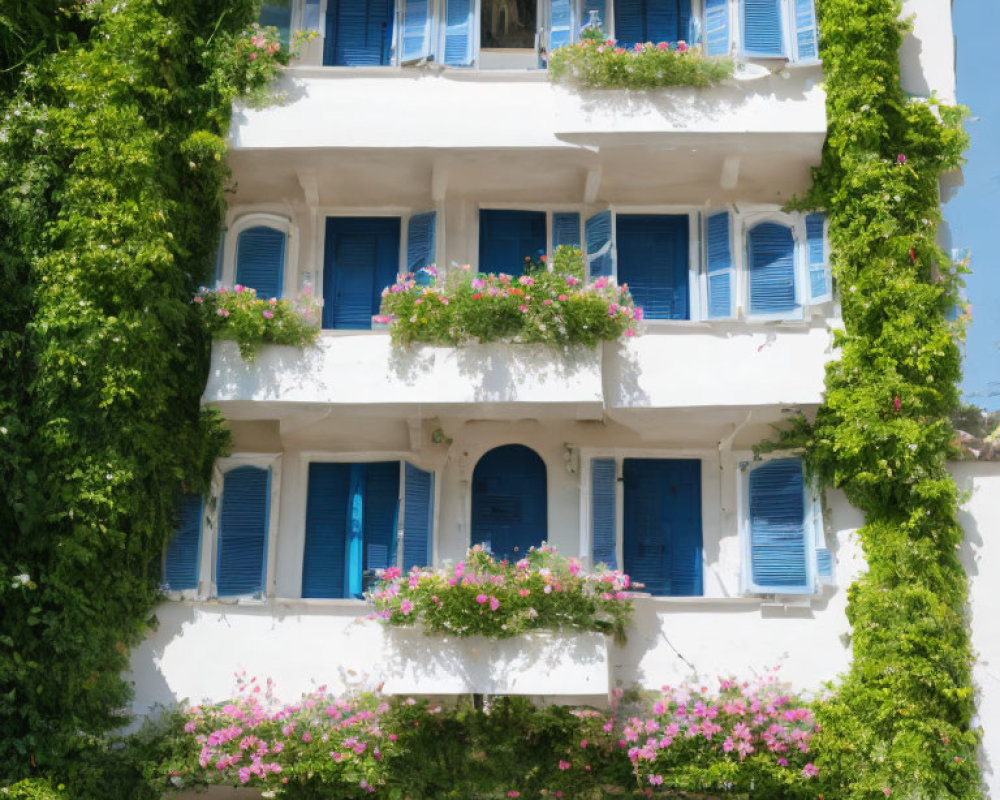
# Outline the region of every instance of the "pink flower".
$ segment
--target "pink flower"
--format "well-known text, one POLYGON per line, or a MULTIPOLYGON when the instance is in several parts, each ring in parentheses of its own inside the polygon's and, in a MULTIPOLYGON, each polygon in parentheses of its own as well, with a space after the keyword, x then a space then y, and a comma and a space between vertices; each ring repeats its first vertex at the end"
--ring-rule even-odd
POLYGON ((802 773, 803 777, 809 778, 817 776, 819 772, 818 768, 812 763, 807 763, 803 768, 802 773))
POLYGON ((226 309, 224 308, 221 308, 217 309, 217 315, 218 315, 224 318, 230 316, 230 312, 226 309))
POLYGON ((508 798, 516 798, 520 796, 519 792, 515 790, 510 790, 507 794, 508 798))
POLYGON ((635 307, 633 314, 633 319, 640 322, 643 318, 643 311, 641 307, 635 307))
POLYGON ((631 329, 627 329, 623 334, 627 337, 632 337, 635 335, 635 331, 631 329))
POLYGON ((312 739, 311 735, 307 730, 302 736, 302 741, 305 743, 309 743, 312 739))
POLYGON ((558 768, 563 771, 571 769, 571 763, 564 760, 560 760, 558 764, 558 768))
POLYGON ((548 306, 552 306, 554 301, 550 298, 546 298, 543 302, 543 305, 548 306))
POLYGON ((568 298, 566 294, 560 294, 557 299, 561 302, 566 302, 568 298))
POLYGON ((234 285, 234 292, 238 294, 243 292, 245 287, 239 284, 234 285))
POLYGON ((497 610, 500 604, 499 600, 495 596, 491 596, 489 600, 490 609, 494 611, 497 610))
POLYGON ((522 313, 526 313, 529 311, 529 307, 523 304, 518 306, 519 311, 522 313))
POLYGON ((571 275, 566 277, 566 283, 571 286, 574 286, 580 283, 580 280, 574 276, 571 275))
POLYGON ((581 567, 580 562, 576 559, 570 559, 568 566, 568 569, 571 575, 577 575, 581 571, 581 567))
POLYGON ((899 411, 901 408, 901 401, 898 396, 894 396, 893 401, 893 406, 895 410, 899 411))
POLYGON ((262 312, 262 316, 266 319, 272 319, 274 316, 274 312, 270 310, 265 310, 262 312))
POLYGON ((662 785, 663 781, 662 775, 654 774, 650 775, 648 779, 650 784, 654 786, 658 786, 662 785))
POLYGON ((522 597, 526 597, 530 595, 530 590, 525 588, 523 588, 519 590, 519 595, 522 597))
POLYGON ((487 603, 489 599, 487 595, 483 594, 478 594, 475 599, 478 604, 482 605, 487 603))
POLYGON ((887 797, 891 795, 892 791, 889 787, 883 787, 882 790, 883 794, 887 797))
POLYGON ((519 283, 524 286, 530 286, 534 284, 534 280, 528 276, 521 276, 518 280, 519 283))
POLYGON ((681 41, 680 41, 677 46, 677 50, 680 52, 684 52, 688 50, 688 46, 685 42, 681 41))
POLYGON ((199 304, 203 303, 203 298, 200 296, 196 296, 192 299, 195 303, 199 304))
POLYGON ((474 278, 471 282, 471 287, 475 289, 479 289, 484 288, 486 284, 485 280, 478 278, 474 278))
POLYGON ((661 51, 669 50, 669 43, 667 42, 661 42, 657 44, 657 49, 661 51))
POLYGON ((405 598, 401 603, 400 608, 401 613, 405 615, 409 615, 412 611, 414 607, 413 603, 405 598))
POLYGON ((643 49, 643 44, 637 42, 634 46, 633 50, 636 52, 641 52, 643 49))
POLYGON ((267 54, 272 55, 277 52, 280 48, 280 44, 276 43, 272 43, 267 49, 267 54))
POLYGON ((257 53, 252 51, 249 55, 249 60, 254 62, 257 58, 257 53))
POLYGON ((903 153, 897 155, 896 161, 898 165, 905 165, 907 158, 903 153))

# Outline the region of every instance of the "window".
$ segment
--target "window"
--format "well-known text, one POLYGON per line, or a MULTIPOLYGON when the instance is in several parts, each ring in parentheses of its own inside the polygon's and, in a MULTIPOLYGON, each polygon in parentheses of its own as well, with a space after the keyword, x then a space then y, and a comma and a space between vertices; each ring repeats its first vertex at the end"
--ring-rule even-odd
POLYGON ((324 43, 323 64, 327 66, 376 66, 391 64, 391 48, 393 33, 394 6, 391 0, 328 0, 324 43))
POLYGON ((219 511, 215 574, 215 585, 218 596, 263 595, 265 588, 266 559, 270 509, 271 470, 254 466, 240 466, 225 473, 219 511))
POLYGON ((401 220, 397 217, 329 217, 326 222, 325 258, 324 262, 322 327, 330 329, 370 329, 372 316, 378 313, 382 289, 392 284, 399 270, 399 255, 401 220))
POLYGON ((614 23, 615 37, 621 47, 632 48, 636 43, 692 41, 691 29, 692 23, 691 0, 617 0, 614 4, 614 23))
POLYGON ((616 216, 617 279, 620 284, 627 284, 636 304, 643 308, 645 319, 689 319, 689 215, 620 215, 616 216))
POLYGON ((170 591, 197 590, 199 583, 203 505, 201 495, 184 493, 177 500, 175 532, 165 550, 163 573, 165 588, 170 591))
POLYGON ((537 9, 537 0, 481 0, 481 44, 482 48, 531 49, 535 48, 535 40, 537 9))
POLYGON ((284 277, 284 269, 286 249, 286 233, 273 227, 260 225, 241 230, 237 237, 235 279, 236 283, 256 290, 258 297, 264 298, 281 297, 284 277))
POLYGON ((532 546, 539 546, 547 538, 547 475, 544 462, 533 450, 522 445, 512 444, 495 448, 483 455, 474 469, 472 483, 471 545, 482 543, 489 547, 497 559, 517 560, 532 546))
POLYGON ((527 260, 536 260, 547 251, 546 212, 497 209, 482 209, 479 218, 479 269, 483 272, 502 272, 513 275, 523 275, 527 260))
POLYGON ((616 568, 620 562, 625 572, 652 594, 658 596, 697 596, 703 593, 702 574, 701 461, 696 459, 628 458, 618 461, 612 458, 594 458, 590 465, 590 506, 591 550, 594 563, 604 563, 616 568), (618 511, 619 499, 622 507, 620 537, 618 511), (622 489, 619 494, 617 475, 620 468, 622 489))
POLYGON ((778 315, 793 311, 800 305, 796 290, 795 242, 791 227, 775 222, 762 222, 750 228, 747 234, 747 268, 749 279, 749 309, 751 315, 778 315))
POLYGON ((261 6, 259 22, 262 27, 272 26, 278 29, 282 46, 287 49, 290 43, 291 17, 291 8, 292 0, 267 0, 261 6))
POLYGON ((811 61, 818 57, 817 29, 814 0, 740 0, 742 55, 752 58, 784 58, 795 61, 811 61))
POLYGON ((433 498, 434 476, 409 464, 389 462, 341 463, 315 462, 309 464, 306 513, 306 526, 302 576, 302 596, 308 598, 360 598, 376 577, 377 571, 399 565, 405 568, 428 565, 432 557, 433 498))

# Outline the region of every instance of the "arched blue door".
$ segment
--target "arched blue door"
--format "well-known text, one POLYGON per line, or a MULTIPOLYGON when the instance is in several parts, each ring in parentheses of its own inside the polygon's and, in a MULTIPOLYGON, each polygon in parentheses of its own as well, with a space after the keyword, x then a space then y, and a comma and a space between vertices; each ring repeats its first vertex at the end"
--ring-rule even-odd
POLYGON ((478 461, 473 474, 471 544, 487 543, 497 559, 521 559, 531 546, 539 546, 547 537, 547 481, 545 464, 534 451, 527 447, 515 444, 502 446, 489 451, 478 461))

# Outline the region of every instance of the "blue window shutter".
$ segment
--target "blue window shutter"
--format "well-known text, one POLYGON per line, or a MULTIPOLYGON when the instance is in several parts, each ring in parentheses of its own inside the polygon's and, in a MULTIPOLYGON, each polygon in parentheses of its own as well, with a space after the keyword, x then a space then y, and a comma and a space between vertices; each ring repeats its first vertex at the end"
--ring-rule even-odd
POLYGON ((689 217, 685 215, 630 215, 618 214, 615 218, 617 259, 617 282, 623 286, 627 285, 636 305, 642 308, 645 319, 689 319, 689 217))
POLYGON ((259 22, 262 27, 272 26, 278 29, 281 43, 287 49, 290 43, 291 15, 291 0, 268 0, 262 3, 259 22))
POLYGON ((470 66, 473 62, 473 29, 474 6, 472 0, 446 0, 444 63, 450 66, 470 66))
POLYGON ((726 56, 730 54, 730 21, 729 0, 705 0, 704 12, 705 20, 704 27, 705 31, 704 36, 707 55, 712 56, 726 56))
POLYGON ((552 238, 554 247, 569 246, 579 248, 581 244, 580 227, 580 214, 573 212, 555 212, 551 221, 553 225, 552 238))
POLYGON ((701 466, 700 461, 689 459, 625 459, 623 466, 624 494, 624 513, 623 548, 625 559, 624 569, 633 580, 643 584, 648 592, 655 595, 685 596, 702 594, 701 466))
POLYGON ((825 225, 825 216, 821 214, 811 214, 806 217, 806 230, 809 267, 810 297, 813 302, 822 302, 832 299, 832 278, 830 268, 826 254, 826 246, 824 233, 825 225))
POLYGON ((236 267, 236 283, 256 290, 258 297, 262 298, 281 297, 286 245, 286 237, 284 233, 276 229, 263 226, 257 226, 245 230, 240 233, 237 240, 236 267))
POLYGON ((602 563, 613 569, 617 569, 617 505, 616 501, 617 489, 617 469, 615 459, 592 459, 591 464, 591 522, 592 560, 594 565, 602 563))
POLYGON ((743 54, 752 57, 785 57, 782 30, 782 0, 742 0, 743 46, 743 54))
POLYGON ((816 59, 818 55, 817 28, 814 0, 795 0, 795 20, 797 56, 797 60, 805 60, 816 59))
POLYGON ((203 505, 201 495, 185 493, 179 497, 176 512, 176 524, 175 531, 167 546, 164 567, 164 580, 169 590, 189 590, 198 589, 200 565, 200 547, 203 505))
POLYGON ((730 216, 728 212, 720 212, 707 217, 705 228, 705 243, 707 279, 707 314, 709 318, 718 319, 733 317, 733 291, 734 275, 731 242, 730 216))
POLYGON ((391 57, 390 50, 392 38, 393 6, 391 0, 329 0, 326 18, 326 37, 324 43, 324 66, 376 66, 390 63, 391 57))
POLYGON ((375 572, 396 565, 400 472, 400 462, 393 461, 364 464, 364 506, 363 539, 364 544, 363 589, 367 589, 369 584, 375 579, 375 572))
POLYGON ((398 272, 401 220, 396 217, 328 217, 326 227, 326 242, 323 285, 324 301, 322 321, 323 328, 350 329, 370 329, 372 316, 378 313, 382 289, 392 284, 398 272))
POLYGON ((263 593, 266 567, 266 549, 268 526, 270 483, 270 470, 245 465, 227 472, 224 479, 219 524, 216 587, 219 596, 228 596, 263 593))
POLYGON ((569 45, 573 40, 574 27, 573 12, 575 5, 573 0, 550 0, 550 15, 548 45, 549 52, 561 47, 569 45))
POLYGON ((614 238, 612 213, 609 209, 596 214, 588 219, 585 224, 586 258, 589 278, 610 277, 614 274, 614 238))
POLYGON ((768 462, 754 469, 749 476, 749 514, 751 565, 751 579, 754 589, 787 593, 807 593, 810 589, 808 582, 805 503, 802 462, 795 457, 768 462))
POLYGON ((644 10, 644 0, 615 0, 613 6, 614 10, 615 38, 620 46, 629 49, 636 43, 645 41, 644 10))
POLYGON ((516 560, 524 556, 531 546, 538 546, 546 539, 548 515, 547 496, 547 476, 545 464, 536 452, 523 445, 513 444, 494 448, 482 456, 473 472, 471 528, 470 545, 486 542, 498 559, 516 560))
POLYGON ((430 14, 430 0, 400 0, 402 7, 402 43, 401 62, 406 62, 429 58, 431 54, 432 28, 432 18, 430 14))
POLYGON ((630 48, 638 43, 651 42, 675 42, 688 39, 691 15, 691 0, 616 0, 614 5, 615 27, 615 37, 621 47, 630 48))
POLYGON ((796 310, 794 239, 790 228, 777 223, 765 222, 755 226, 748 232, 748 260, 750 291, 750 314, 777 314, 796 310))
POLYGON ((315 463, 309 463, 306 515, 306 525, 302 580, 302 596, 306 598, 345 598, 345 567, 347 532, 347 514, 350 484, 350 465, 338 463, 315 463))
POLYGON ((484 209, 480 211, 480 230, 479 269, 484 272, 502 272, 517 276, 524 273, 526 256, 535 259, 545 254, 547 246, 546 212, 484 209))
POLYGON ((404 537, 403 568, 405 572, 414 567, 431 566, 432 558, 433 513, 434 505, 434 473, 422 470, 406 462, 404 470, 404 537))
POLYGON ((833 585, 833 559, 831 551, 825 547, 816 549, 817 576, 821 585, 833 585))
POLYGON ((409 221, 407 239, 407 271, 414 273, 421 268, 433 265, 435 261, 436 212, 432 211, 413 215, 409 221))
POLYGON ((318 33, 322 31, 320 7, 320 0, 305 0, 305 7, 303 21, 303 25, 305 30, 318 33))

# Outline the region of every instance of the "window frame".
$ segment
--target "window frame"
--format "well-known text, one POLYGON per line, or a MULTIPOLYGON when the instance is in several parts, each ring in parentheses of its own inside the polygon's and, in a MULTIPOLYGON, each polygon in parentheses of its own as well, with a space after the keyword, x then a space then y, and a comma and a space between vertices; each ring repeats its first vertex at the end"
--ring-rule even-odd
POLYGON ((236 262, 239 237, 242 232, 255 227, 264 227, 277 230, 285 235, 285 248, 283 273, 281 277, 281 299, 294 294, 298 270, 298 238, 295 234, 296 226, 291 217, 268 211, 245 211, 234 217, 225 230, 223 238, 223 253, 221 270, 217 274, 216 287, 234 287, 236 279, 236 262))
POLYGON ((809 296, 808 253, 805 214, 797 212, 789 213, 767 208, 756 208, 738 212, 735 218, 738 246, 733 255, 737 265, 737 299, 739 315, 751 322, 786 321, 793 323, 807 319, 806 309, 814 305, 821 305, 824 301, 813 304, 809 296), (793 267, 795 307, 791 310, 767 313, 751 313, 751 288, 749 266, 749 231, 761 223, 775 223, 791 230, 793 242, 793 267))
MULTIPOLYGON (((480 212, 485 210, 541 212, 545 214, 546 246, 546 256, 550 256, 554 253, 553 219, 554 214, 563 213, 576 213, 580 215, 580 250, 584 250, 585 240, 584 227, 585 221, 584 214, 585 204, 527 204, 495 202, 480 202, 475 205, 473 223, 470 229, 468 241, 473 242, 475 259, 469 262, 473 272, 477 273, 482 270, 479 263, 480 253, 480 224, 481 216, 480 212)), ((548 266, 551 268, 551 259, 548 266)))
MULTIPOLYGON (((819 57, 800 57, 795 24, 796 15, 795 0, 779 0, 780 30, 782 41, 782 55, 756 55, 747 53, 744 34, 745 0, 728 0, 730 8, 730 31, 737 31, 735 36, 731 35, 731 42, 735 41, 735 51, 741 59, 752 61, 784 61, 787 65, 808 66, 821 64, 819 57)), ((812 0, 814 21, 816 18, 815 0, 812 0)), ((818 30, 817 28, 816 45, 818 54, 818 30)))

